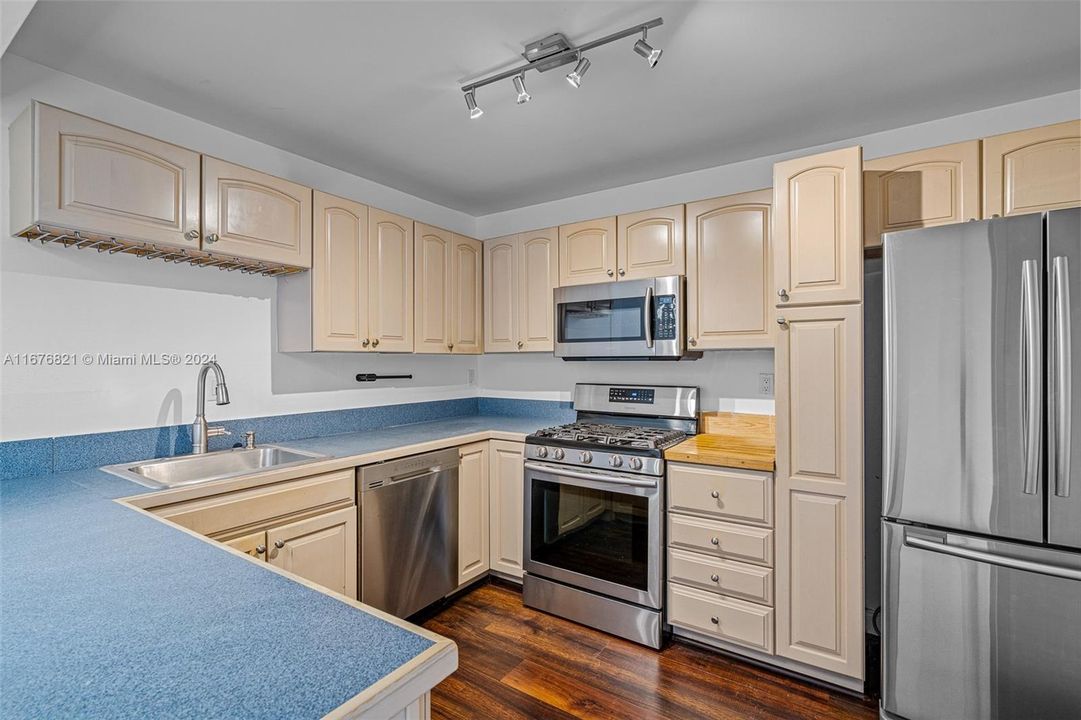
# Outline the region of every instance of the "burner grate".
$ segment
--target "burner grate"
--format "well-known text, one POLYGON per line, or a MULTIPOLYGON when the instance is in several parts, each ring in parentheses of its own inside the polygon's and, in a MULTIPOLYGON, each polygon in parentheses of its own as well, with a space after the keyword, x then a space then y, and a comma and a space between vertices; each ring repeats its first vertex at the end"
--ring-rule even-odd
POLYGON ((575 422, 565 425, 548 428, 535 432, 533 438, 561 441, 570 441, 605 446, 644 449, 652 449, 663 448, 685 437, 686 433, 675 429, 644 426, 626 426, 607 424, 575 422))

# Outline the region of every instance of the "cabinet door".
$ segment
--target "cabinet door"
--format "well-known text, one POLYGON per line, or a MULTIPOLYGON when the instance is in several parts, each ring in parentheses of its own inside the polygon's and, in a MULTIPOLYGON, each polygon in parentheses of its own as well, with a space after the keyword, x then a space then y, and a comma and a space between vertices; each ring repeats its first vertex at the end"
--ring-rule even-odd
POLYGON ((350 507, 270 529, 267 533, 268 560, 272 564, 312 582, 354 599, 357 597, 357 507, 350 507))
POLYGON ((223 544, 260 560, 266 560, 267 556, 267 541, 266 532, 259 531, 231 539, 223 542, 223 544))
POLYGON ((776 354, 777 447, 776 556, 777 654, 861 680, 864 674, 863 533, 862 310, 860 305, 784 309, 785 324, 779 331, 776 354))
POLYGON ((203 156, 202 181, 203 250, 234 256, 310 268, 312 260, 312 190, 301 185, 208 156, 203 156))
POLYGON ((858 302, 862 300, 862 264, 863 254, 862 231, 862 171, 861 148, 857 146, 777 163, 774 167, 774 269, 778 306, 858 302))
POLYGON ((1081 119, 1068 122, 990 137, 983 140, 984 204, 984 218, 1030 213, 1081 205, 1081 119))
POLYGON ((513 352, 519 350, 519 298, 518 249, 517 234, 484 242, 484 325, 485 329, 484 348, 486 352, 513 352))
POLYGON ((864 163, 864 240, 867 247, 880 246, 882 233, 961 222, 979 218, 980 141, 965 142, 874 159, 864 163))
POLYGON ((361 204, 316 191, 313 200, 314 207, 313 258, 311 274, 313 349, 323 351, 364 351, 370 346, 368 319, 368 208, 361 204))
POLYGON ((524 455, 522 443, 494 440, 490 444, 490 539, 491 569, 510 576, 520 578, 522 574, 523 517, 524 513, 523 487, 524 483, 524 455))
POLYGON ((459 533, 458 544, 459 572, 458 585, 463 585, 487 572, 490 565, 490 544, 489 471, 488 442, 484 441, 460 447, 459 484, 459 533))
POLYGON ((193 151, 43 104, 35 103, 37 152, 36 219, 44 223, 131 240, 195 249, 200 248, 200 155, 193 151))
POLYGON ((560 226, 558 258, 559 264, 559 285, 564 286, 605 282, 616 279, 617 244, 616 237, 616 217, 608 217, 600 219, 560 226))
POLYGON ((676 205, 668 207, 622 215, 617 217, 617 279, 638 279, 672 275, 685 274, 684 205, 676 205))
POLYGON ((457 354, 480 354, 483 350, 483 322, 482 317, 483 295, 483 244, 477 240, 459 235, 453 235, 453 244, 451 256, 450 351, 457 354))
POLYGON ((687 204, 687 247, 688 343, 695 349, 765 348, 773 347, 776 325, 772 317, 773 300, 771 266, 771 211, 772 191, 768 189, 687 204))
POLYGON ((518 278, 519 336, 516 340, 521 343, 521 350, 527 352, 552 352, 554 348, 553 290, 558 285, 558 227, 522 233, 518 236, 518 278))
POLYGON ((369 320, 372 337, 372 349, 381 352, 411 352, 414 347, 414 237, 413 220, 370 207, 369 212, 369 320))
POLYGON ((450 322, 452 295, 451 265, 452 259, 453 233, 421 223, 414 223, 415 241, 414 289, 415 307, 415 338, 414 351, 418 353, 450 353, 450 322))

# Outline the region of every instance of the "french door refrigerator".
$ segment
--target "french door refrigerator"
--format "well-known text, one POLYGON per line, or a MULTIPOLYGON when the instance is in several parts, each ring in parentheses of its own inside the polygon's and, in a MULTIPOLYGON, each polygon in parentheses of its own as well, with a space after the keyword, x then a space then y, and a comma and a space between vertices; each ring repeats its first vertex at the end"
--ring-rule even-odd
POLYGON ((888 234, 884 240, 883 561, 882 717, 911 720, 936 719, 1081 718, 1081 446, 1081 208, 888 234))

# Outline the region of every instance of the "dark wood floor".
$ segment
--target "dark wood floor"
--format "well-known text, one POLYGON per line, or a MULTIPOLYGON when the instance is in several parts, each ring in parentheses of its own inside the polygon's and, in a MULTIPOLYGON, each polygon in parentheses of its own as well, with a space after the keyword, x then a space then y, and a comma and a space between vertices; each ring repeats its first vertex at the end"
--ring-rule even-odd
POLYGON ((826 719, 876 719, 875 703, 808 684, 680 642, 673 642, 659 653, 609 635, 523 607, 519 591, 493 584, 480 586, 425 622, 424 627, 454 640, 460 649, 459 670, 432 691, 433 719, 484 718, 537 720, 571 718, 732 720, 745 718, 826 719))

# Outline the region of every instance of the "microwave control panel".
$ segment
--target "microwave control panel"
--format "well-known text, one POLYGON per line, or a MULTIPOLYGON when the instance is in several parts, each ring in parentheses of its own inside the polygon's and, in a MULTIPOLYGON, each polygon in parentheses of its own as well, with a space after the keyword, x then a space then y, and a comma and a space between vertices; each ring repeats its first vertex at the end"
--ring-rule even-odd
POLYGON ((675 295, 660 295, 655 298, 655 325, 654 340, 677 340, 677 325, 675 301, 675 295))

